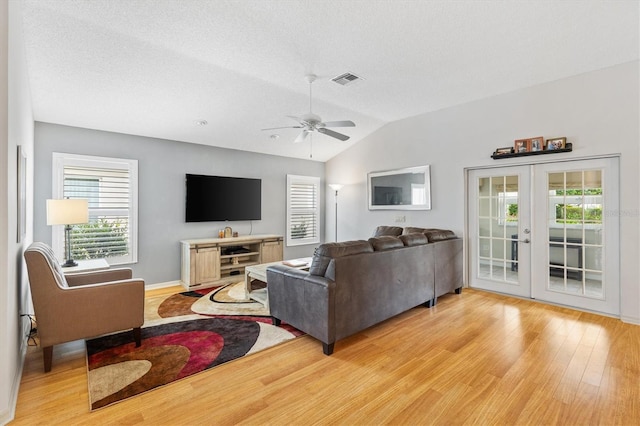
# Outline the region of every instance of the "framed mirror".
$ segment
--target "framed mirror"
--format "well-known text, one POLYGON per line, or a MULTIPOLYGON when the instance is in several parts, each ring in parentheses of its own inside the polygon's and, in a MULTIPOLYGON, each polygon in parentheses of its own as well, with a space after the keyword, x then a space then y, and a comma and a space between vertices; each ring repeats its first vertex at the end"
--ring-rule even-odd
POLYGON ((372 172, 368 173, 368 188, 369 210, 431 210, 430 173, 430 165, 421 166, 388 171, 372 172))

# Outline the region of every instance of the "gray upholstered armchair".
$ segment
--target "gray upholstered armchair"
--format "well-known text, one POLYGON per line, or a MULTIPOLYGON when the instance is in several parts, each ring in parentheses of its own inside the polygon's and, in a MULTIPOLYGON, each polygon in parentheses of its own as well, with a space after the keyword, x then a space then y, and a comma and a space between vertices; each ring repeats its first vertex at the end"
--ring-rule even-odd
POLYGON ((144 321, 144 281, 140 279, 131 279, 132 271, 126 268, 74 274, 65 276, 51 248, 44 243, 34 242, 24 253, 27 266, 32 297, 37 324, 37 332, 43 351, 45 372, 50 372, 52 364, 53 346, 62 343, 128 329, 133 329, 133 336, 137 347, 141 341, 141 327, 144 321))

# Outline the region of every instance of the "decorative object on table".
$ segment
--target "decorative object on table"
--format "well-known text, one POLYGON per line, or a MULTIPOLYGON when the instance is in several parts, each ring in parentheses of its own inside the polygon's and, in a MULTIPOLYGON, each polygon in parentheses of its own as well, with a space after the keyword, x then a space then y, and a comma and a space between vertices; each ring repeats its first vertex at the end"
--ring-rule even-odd
POLYGON ((70 267, 79 265, 72 259, 70 235, 72 229, 71 225, 88 223, 88 200, 84 199, 67 199, 50 199, 46 200, 46 207, 47 225, 65 225, 65 255, 66 261, 61 267, 70 267))
POLYGON ((228 226, 224 228, 224 238, 228 238, 232 237, 232 228, 228 226))
POLYGON ((561 137, 557 138, 547 139, 546 144, 546 150, 551 151, 556 150, 565 149, 566 145, 566 137, 561 137))
POLYGON ((224 238, 224 230, 222 229, 220 229, 218 233, 218 237, 220 238, 224 238))
POLYGON ((369 210, 431 210, 430 167, 429 165, 420 166, 388 171, 372 172, 368 173, 368 194, 369 210))
POLYGON ((245 299, 244 282, 239 282, 225 286, 154 297, 145 299, 145 312, 141 347, 136 349, 123 332, 86 341, 89 395, 91 410, 98 409, 217 366, 224 363, 268 348, 305 334, 289 325, 282 328, 272 325, 269 312, 262 304, 245 299))
POLYGON ((233 237, 237 238, 239 235, 237 231, 234 231, 232 235, 233 237))
POLYGON ((338 239, 338 191, 345 185, 339 184, 329 184, 330 188, 335 191, 335 240, 337 243, 338 239))

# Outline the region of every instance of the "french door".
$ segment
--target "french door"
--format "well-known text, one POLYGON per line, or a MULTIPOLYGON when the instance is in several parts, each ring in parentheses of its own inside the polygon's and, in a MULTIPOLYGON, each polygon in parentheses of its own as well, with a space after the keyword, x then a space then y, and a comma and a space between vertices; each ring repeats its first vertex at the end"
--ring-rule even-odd
POLYGON ((619 315, 619 227, 617 211, 619 206, 617 157, 597 159, 471 170, 468 175, 469 191, 468 195, 470 286, 615 315, 619 315))

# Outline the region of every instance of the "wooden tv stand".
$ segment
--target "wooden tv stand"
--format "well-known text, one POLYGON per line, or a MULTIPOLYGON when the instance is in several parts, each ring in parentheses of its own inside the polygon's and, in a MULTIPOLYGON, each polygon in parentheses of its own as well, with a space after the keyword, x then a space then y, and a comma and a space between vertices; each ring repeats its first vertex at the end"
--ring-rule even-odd
POLYGON ((268 235, 250 235, 238 237, 198 239, 180 241, 182 257, 181 266, 181 278, 182 284, 187 290, 221 285, 229 283, 243 281, 245 273, 245 267, 258 264, 274 262, 283 260, 283 237, 279 235, 268 235))

